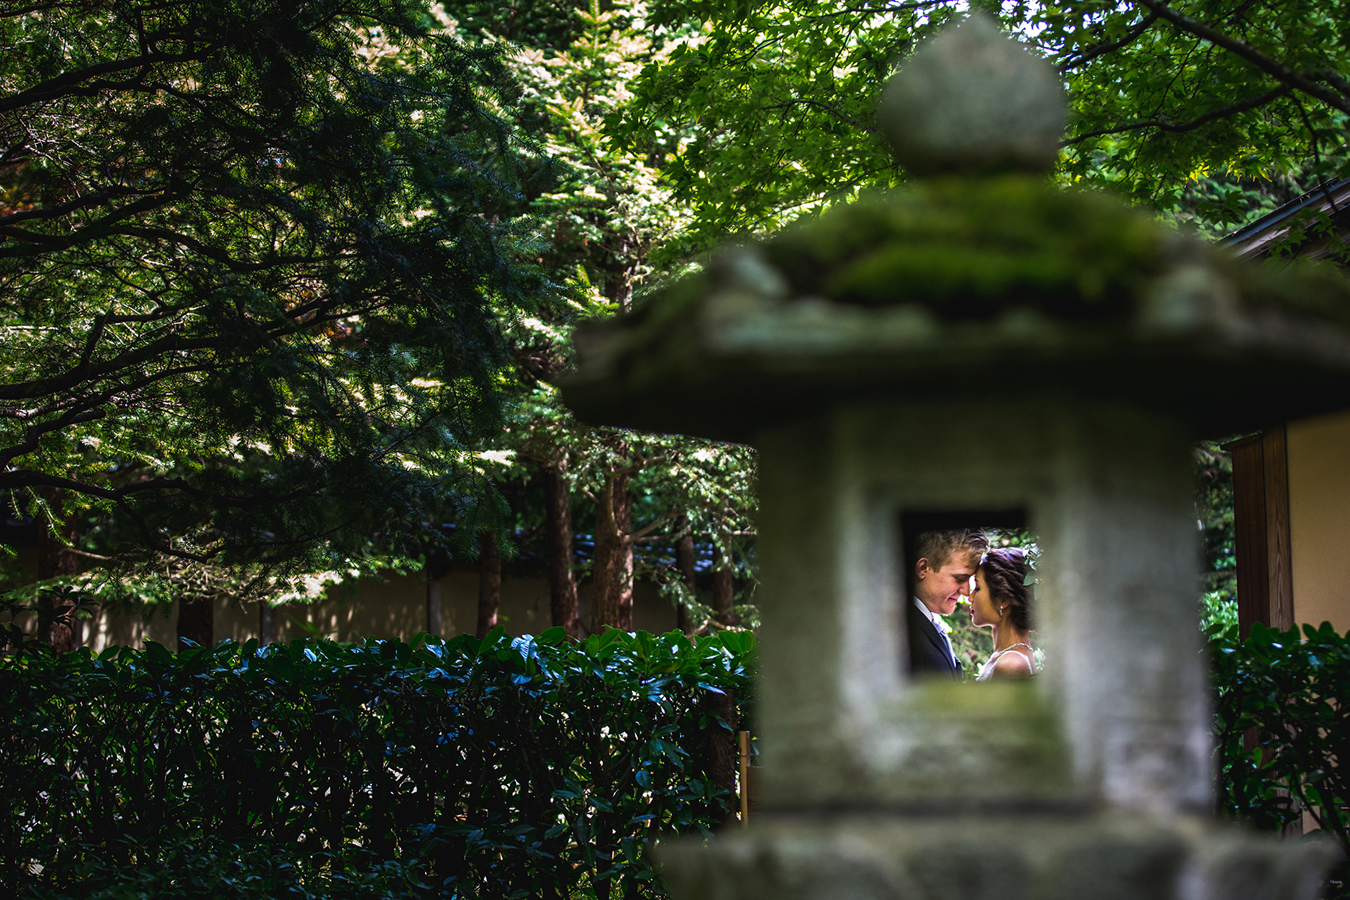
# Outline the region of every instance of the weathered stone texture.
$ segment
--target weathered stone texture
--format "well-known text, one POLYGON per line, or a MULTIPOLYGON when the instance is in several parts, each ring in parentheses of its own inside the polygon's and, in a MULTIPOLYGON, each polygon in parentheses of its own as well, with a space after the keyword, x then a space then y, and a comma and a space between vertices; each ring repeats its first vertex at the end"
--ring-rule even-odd
POLYGON ((1026 49, 1003 36, 987 13, 977 12, 920 47, 893 78, 882 100, 881 124, 899 159, 911 172, 922 175, 956 172, 964 174, 1014 170, 1048 172, 1056 159, 1065 121, 1065 97, 1055 73, 1026 49))
POLYGON ((931 817, 901 822, 879 818, 768 819, 749 834, 726 835, 709 849, 694 841, 667 841, 656 850, 674 897, 704 900, 953 900, 1283 900, 1316 895, 1316 873, 1334 854, 1325 844, 1283 845, 1236 829, 1218 830, 1200 820, 1187 818, 1151 819, 1100 813, 1077 816, 996 815, 931 817))

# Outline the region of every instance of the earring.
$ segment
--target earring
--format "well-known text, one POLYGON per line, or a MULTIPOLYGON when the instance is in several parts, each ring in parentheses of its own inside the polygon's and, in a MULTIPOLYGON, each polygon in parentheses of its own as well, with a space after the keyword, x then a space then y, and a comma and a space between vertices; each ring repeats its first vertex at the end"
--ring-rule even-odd
POLYGON ((1002 606, 1004 607, 1000 607, 999 612, 1000 619, 1003 619, 1005 616, 1007 606, 1002 606))

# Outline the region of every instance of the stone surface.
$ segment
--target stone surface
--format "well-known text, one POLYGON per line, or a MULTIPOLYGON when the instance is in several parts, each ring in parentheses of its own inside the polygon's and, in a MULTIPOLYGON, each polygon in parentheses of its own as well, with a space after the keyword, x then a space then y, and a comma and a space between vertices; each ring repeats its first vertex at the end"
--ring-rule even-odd
POLYGON ((1025 400, 1013 393, 987 393, 922 403, 841 403, 832 413, 763 431, 755 440, 760 452, 761 697, 762 803, 767 807, 941 807, 973 799, 1105 800, 1122 806, 1161 812, 1209 807, 1209 734, 1195 605, 1198 549, 1191 505, 1188 438, 1173 419, 1119 407, 1025 400), (1025 696, 998 692, 996 685, 913 684, 901 675, 904 585, 899 513, 906 510, 1020 509, 1047 549, 1037 590, 1038 640, 1053 663, 1036 690, 1025 696))
POLYGON ((881 104, 880 121, 898 159, 911 172, 920 175, 1014 171, 1048 172, 1055 162, 1064 127, 1066 102, 1054 68, 1003 34, 988 14, 976 11, 955 27, 947 29, 914 52, 888 84, 881 104))
POLYGON ((1145 819, 1106 814, 1034 815, 935 816, 904 821, 862 817, 769 817, 748 834, 728 834, 708 848, 695 841, 664 841, 656 852, 674 897, 707 900, 1094 900, 1214 900, 1221 897, 1248 900, 1313 900, 1321 886, 1315 874, 1338 855, 1329 843, 1288 843, 1195 819, 1145 819))
MULTIPOLYGON (((1199 433, 1226 434, 1337 408, 1350 392, 1350 323, 1340 320, 1350 308, 1350 288, 1320 284, 1304 293, 1298 278, 1249 268, 1115 207, 1118 214, 1109 231, 1121 240, 1143 228, 1143 247, 1129 265, 1135 276, 1118 284, 1117 302, 1095 304, 1074 293, 1048 307, 1034 291, 993 295, 977 305, 972 300, 982 268, 978 254, 956 267, 951 293, 937 294, 897 278, 888 301, 862 303, 828 298, 795 286, 779 260, 803 257, 814 245, 821 255, 810 263, 822 279, 854 259, 832 249, 839 229, 863 226, 827 218, 761 247, 727 250, 705 273, 680 283, 635 316, 590 326, 577 334, 578 372, 562 385, 564 399, 583 420, 653 431, 673 431, 746 442, 767 425, 829 407, 838 400, 971 395, 993 384, 1015 384, 1023 396, 1071 396, 1086 400, 1130 403, 1176 416, 1199 433)), ((912 207, 915 221, 937 221, 967 201, 920 187, 912 194, 872 201, 879 206, 912 207)), ((1083 231, 1102 219, 1103 198, 1086 198, 1064 211, 1065 227, 1083 231)), ((976 204, 960 219, 1002 219, 1002 201, 976 204)), ((995 261, 1019 252, 1015 233, 987 244, 995 261)), ((876 249, 914 242, 913 231, 904 228, 876 249)), ((963 191, 982 196, 991 185, 973 181, 963 191)), ((1015 208, 1027 194, 1016 190, 1005 202, 1015 208)))

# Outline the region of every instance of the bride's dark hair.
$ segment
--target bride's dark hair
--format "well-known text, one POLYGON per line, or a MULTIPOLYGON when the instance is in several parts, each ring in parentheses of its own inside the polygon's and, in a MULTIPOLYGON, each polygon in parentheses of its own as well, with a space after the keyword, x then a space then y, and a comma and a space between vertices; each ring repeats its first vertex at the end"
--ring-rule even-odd
POLYGON ((1027 573, 1026 557, 1022 550, 1015 549, 998 549, 989 551, 981 565, 992 599, 997 607, 1006 601, 1008 605, 1005 615, 1010 617, 1012 626, 1019 631, 1028 631, 1031 627, 1030 605, 1031 601, 1031 589, 1024 583, 1027 573))

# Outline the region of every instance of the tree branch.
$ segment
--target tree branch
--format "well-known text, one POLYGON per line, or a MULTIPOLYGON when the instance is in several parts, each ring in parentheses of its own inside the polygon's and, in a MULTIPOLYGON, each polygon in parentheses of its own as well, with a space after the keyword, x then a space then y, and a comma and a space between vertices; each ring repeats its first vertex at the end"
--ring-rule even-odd
POLYGON ((875 126, 852 117, 831 104, 817 99, 802 97, 763 106, 760 110, 780 110, 801 105, 819 108, 841 122, 867 133, 877 130, 875 126))
POLYGON ((642 458, 637 462, 630 465, 624 468, 613 471, 610 475, 615 478, 621 477, 630 476, 653 464, 663 461, 667 458, 669 454, 661 454, 651 458, 642 458))
POLYGON ((176 352, 210 348, 222 342, 223 338, 209 338, 187 339, 175 334, 171 334, 101 364, 80 366, 61 375, 4 385, 0 385, 0 400, 15 400, 42 397, 68 390, 81 383, 112 375, 120 370, 140 365, 158 356, 176 352))
POLYGON ((74 371, 79 372, 87 370, 93 353, 108 323, 108 314, 100 314, 95 317, 93 330, 86 336, 85 346, 81 354, 80 360, 74 371))
POLYGON ((663 523, 673 517, 676 513, 672 511, 668 511, 665 515, 653 521, 646 526, 621 538, 626 541, 631 543, 639 540, 653 531, 663 523))
POLYGON ((61 476, 55 476, 36 471, 19 469, 15 470, 0 471, 0 489, 8 489, 30 487, 51 487, 62 488, 75 493, 121 502, 128 494, 163 488, 179 488, 188 493, 201 493, 192 489, 180 479, 153 479, 120 488, 105 488, 61 476))
POLYGON ((169 54, 153 53, 132 59, 112 61, 91 66, 55 77, 28 89, 0 100, 0 114, 29 105, 55 99, 66 94, 87 91, 89 87, 85 82, 115 73, 144 68, 159 64, 173 64, 201 59, 202 53, 169 54))
POLYGON ((836 18, 840 16, 861 13, 883 13, 892 14, 909 11, 926 10, 932 7, 951 4, 955 4, 958 0, 912 0, 908 2, 892 3, 888 0, 875 4, 865 3, 861 6, 854 6, 842 7, 834 12, 810 14, 799 18, 804 21, 836 18))
POLYGON ((1339 76, 1323 70, 1312 76, 1297 72, 1265 54, 1246 42, 1219 31, 1191 17, 1177 11, 1159 0, 1136 0, 1179 29, 1207 41, 1246 60, 1284 85, 1316 98, 1341 111, 1350 114, 1350 82, 1339 76), (1337 91, 1328 90, 1317 81, 1327 81, 1336 87, 1337 91))
POLYGON ((116 562, 115 558, 85 551, 72 547, 67 547, 63 551, 71 554, 101 562, 107 563, 116 562))
MULTIPOLYGON (((14 240, 42 244, 56 250, 65 249, 90 239, 101 239, 112 234, 128 233, 131 229, 125 231, 109 228, 119 222, 159 208, 188 197, 191 191, 181 184, 177 189, 169 188, 155 192, 121 192, 143 194, 140 199, 109 212, 102 217, 72 232, 68 237, 58 237, 0 224, 0 233, 14 240)), ((25 215, 21 213, 12 218, 25 215)), ((16 255, 33 255, 29 253, 16 255)))
POLYGON ((57 217, 87 207, 99 204, 117 194, 124 195, 132 192, 128 190, 115 191, 111 188, 105 188, 97 192, 74 199, 65 203, 12 213, 8 215, 0 216, 0 226, 33 219, 57 217))
POLYGON ((106 411, 101 408, 92 410, 78 411, 72 410, 52 421, 34 424, 25 430, 25 440, 0 453, 0 467, 6 467, 14 458, 36 451, 43 436, 77 424, 106 418, 106 411))
POLYGON ((1118 39, 1113 41, 1103 42, 1090 46, 1079 53, 1076 58, 1071 57, 1059 65, 1057 70, 1062 76, 1070 69, 1088 62, 1097 57, 1117 50, 1137 40, 1159 17, 1156 12, 1151 12, 1143 20, 1118 39))
POLYGON ((1210 122, 1266 105, 1274 100, 1291 93, 1292 88, 1285 84, 1264 94, 1212 110, 1188 122, 1176 123, 1164 118, 1154 118, 1096 130, 1079 135, 1061 142, 1060 147, 1071 146, 1094 137, 1121 133, 1148 128, 1153 128, 1172 133, 1182 133, 1196 129, 1210 122))

